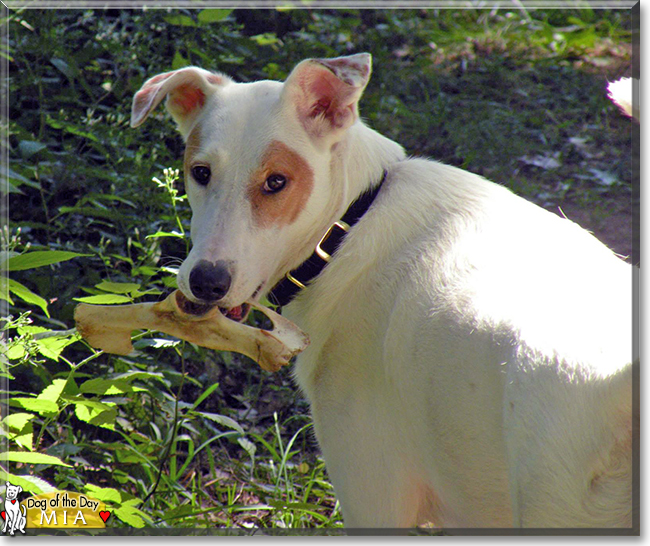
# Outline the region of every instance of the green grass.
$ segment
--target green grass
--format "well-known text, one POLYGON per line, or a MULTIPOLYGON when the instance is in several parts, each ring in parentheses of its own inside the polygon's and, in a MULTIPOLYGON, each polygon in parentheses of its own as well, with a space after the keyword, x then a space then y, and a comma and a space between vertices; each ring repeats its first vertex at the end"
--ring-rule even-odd
POLYGON ((371 51, 374 59, 373 76, 361 104, 361 114, 371 126, 404 145, 410 154, 427 156, 482 174, 549 208, 573 206, 603 219, 631 211, 630 126, 605 96, 606 81, 629 73, 631 52, 629 10, 315 10, 282 11, 122 10, 24 10, 9 13, 10 98, 9 143, 9 224, 0 233, 5 257, 20 256, 27 269, 3 262, 11 281, 5 283, 0 367, 5 393, 0 430, 16 460, 0 463, 1 479, 19 480, 30 493, 57 488, 83 492, 105 501, 115 514, 112 524, 120 529, 143 526, 171 533, 187 528, 340 528, 343 521, 313 435, 307 404, 293 386, 288 368, 270 375, 241 355, 213 352, 151 332, 137 336, 135 354, 120 358, 96 352, 70 332, 75 299, 92 297, 111 302, 154 300, 175 286, 175 272, 188 250, 189 211, 175 170, 181 168, 182 143, 162 107, 137 131, 128 124, 132 96, 148 76, 190 63, 225 72, 244 82, 265 77, 284 78, 298 61, 309 56, 335 56, 350 51, 371 51), (49 265, 35 261, 35 252, 48 252, 49 265), (34 464, 33 453, 57 458, 34 464))

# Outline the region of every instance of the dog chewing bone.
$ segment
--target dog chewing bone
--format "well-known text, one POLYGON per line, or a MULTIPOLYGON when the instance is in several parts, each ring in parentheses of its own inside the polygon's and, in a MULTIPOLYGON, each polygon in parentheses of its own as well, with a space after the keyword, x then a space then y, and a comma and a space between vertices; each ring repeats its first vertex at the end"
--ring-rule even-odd
POLYGON ((250 306, 260 311, 273 322, 273 330, 265 330, 230 320, 216 306, 201 314, 192 313, 191 304, 178 289, 161 302, 124 305, 99 305, 79 304, 75 309, 74 316, 78 332, 92 346, 110 353, 124 355, 132 352, 131 331, 139 329, 157 330, 210 349, 234 351, 246 355, 257 362, 265 371, 275 371, 288 364, 291 358, 305 349, 309 343, 309 338, 290 321, 271 310, 249 302, 250 306))

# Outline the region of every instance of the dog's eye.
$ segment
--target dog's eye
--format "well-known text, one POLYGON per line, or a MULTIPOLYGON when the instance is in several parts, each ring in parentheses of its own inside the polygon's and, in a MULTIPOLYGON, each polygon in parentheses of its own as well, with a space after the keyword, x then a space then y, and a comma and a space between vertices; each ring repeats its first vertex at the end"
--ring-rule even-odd
POLYGON ((203 186, 207 185, 209 183, 211 176, 211 171, 209 167, 203 165, 200 165, 192 167, 191 172, 194 179, 197 183, 203 186))
POLYGON ((279 174, 271 174, 266 180, 263 188, 264 192, 269 194, 278 192, 284 188, 287 182, 287 178, 283 175, 279 174))

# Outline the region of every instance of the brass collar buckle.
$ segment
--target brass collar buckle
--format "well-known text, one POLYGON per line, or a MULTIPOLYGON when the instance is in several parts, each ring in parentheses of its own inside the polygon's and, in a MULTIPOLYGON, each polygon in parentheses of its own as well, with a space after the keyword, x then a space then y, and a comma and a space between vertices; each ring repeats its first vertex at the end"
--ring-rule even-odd
POLYGON ((334 229, 337 228, 344 232, 340 235, 345 235, 349 231, 350 227, 346 222, 340 220, 333 223, 324 235, 316 246, 315 251, 318 256, 326 262, 330 262, 331 258, 331 254, 325 251, 322 246, 330 237, 333 233, 334 229))

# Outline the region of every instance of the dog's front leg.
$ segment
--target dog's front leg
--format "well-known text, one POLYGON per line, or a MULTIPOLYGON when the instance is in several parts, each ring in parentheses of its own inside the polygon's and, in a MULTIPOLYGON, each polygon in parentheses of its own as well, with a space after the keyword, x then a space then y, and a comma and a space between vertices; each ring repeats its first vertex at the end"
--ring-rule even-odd
POLYGON ((323 449, 327 463, 327 469, 341 507, 344 523, 347 528, 407 528, 415 526, 418 509, 418 501, 415 487, 408 483, 408 478, 391 455, 389 441, 383 442, 369 431, 362 431, 357 427, 351 427, 344 431, 324 430, 317 428, 317 436, 323 439, 323 449), (337 439, 332 439, 329 435, 335 435, 337 439))
POLYGON ((418 524, 418 517, 427 501, 427 492, 418 481, 418 471, 405 452, 403 443, 389 428, 390 417, 381 416, 375 401, 361 387, 355 390, 353 398, 341 397, 335 400, 325 396, 312 404, 312 411, 316 434, 323 451, 328 473, 340 504, 346 528, 411 528, 418 524))

